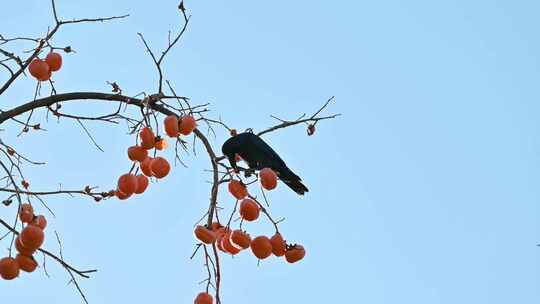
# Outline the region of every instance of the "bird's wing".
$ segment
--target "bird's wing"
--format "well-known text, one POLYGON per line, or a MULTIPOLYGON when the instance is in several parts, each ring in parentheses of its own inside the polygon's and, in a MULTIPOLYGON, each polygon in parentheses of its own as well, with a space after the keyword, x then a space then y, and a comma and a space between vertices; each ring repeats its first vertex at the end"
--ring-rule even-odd
POLYGON ((278 172, 281 178, 288 179, 293 179, 300 180, 300 178, 289 169, 285 163, 275 151, 265 142, 258 136, 254 135, 251 139, 252 141, 252 145, 257 151, 260 156, 258 158, 260 168, 269 167, 278 172))
POLYGON ((275 171, 278 175, 279 179, 283 181, 290 188, 300 195, 304 195, 304 193, 309 191, 307 187, 302 183, 300 177, 290 170, 285 163, 275 151, 259 137, 257 135, 250 133, 244 133, 236 136, 235 140, 236 140, 239 147, 238 152, 248 164, 250 168, 257 169, 261 169, 267 167, 275 171))
POLYGON ((254 134, 251 138, 252 146, 256 151, 259 156, 259 161, 261 166, 270 166, 286 167, 285 163, 275 151, 265 142, 261 138, 254 134))

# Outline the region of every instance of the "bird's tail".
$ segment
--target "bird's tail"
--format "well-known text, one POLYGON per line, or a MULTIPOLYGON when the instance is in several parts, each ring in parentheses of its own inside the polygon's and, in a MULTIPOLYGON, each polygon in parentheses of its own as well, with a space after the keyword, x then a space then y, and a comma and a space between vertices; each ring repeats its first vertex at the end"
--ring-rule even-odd
POLYGON ((304 195, 304 193, 309 191, 307 187, 303 184, 302 184, 301 180, 295 180, 283 180, 284 183, 299 195, 304 195))

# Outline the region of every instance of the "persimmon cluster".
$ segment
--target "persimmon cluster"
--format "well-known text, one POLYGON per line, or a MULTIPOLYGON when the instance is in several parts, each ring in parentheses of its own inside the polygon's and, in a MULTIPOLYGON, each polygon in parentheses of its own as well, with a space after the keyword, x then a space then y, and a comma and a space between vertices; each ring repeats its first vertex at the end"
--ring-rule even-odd
POLYGON ((7 280, 12 280, 18 277, 20 273, 20 270, 30 273, 36 269, 38 265, 33 255, 41 246, 44 240, 44 230, 47 225, 46 218, 42 215, 35 215, 32 205, 27 203, 21 205, 19 212, 19 217, 24 226, 22 230, 15 240, 15 247, 18 253, 15 258, 7 257, 0 259, 0 278, 7 280))
POLYGON ((44 59, 36 58, 31 61, 28 67, 28 70, 31 75, 39 81, 45 81, 49 80, 52 75, 52 72, 56 72, 61 68, 62 64, 62 58, 60 54, 53 51, 51 51, 44 59))
MULTIPOLYGON (((135 166, 127 173, 120 176, 117 183, 117 189, 110 192, 110 196, 115 196, 122 200, 128 199, 134 194, 141 194, 147 189, 149 182, 148 178, 153 177, 160 179, 166 177, 170 170, 170 164, 164 157, 158 156, 149 156, 149 151, 153 149, 160 150, 164 150, 167 146, 166 140, 158 136, 156 136, 150 127, 143 127, 139 132, 138 136, 140 140, 139 144, 132 146, 127 149, 127 154, 129 159, 137 163, 142 174, 135 174, 131 172, 135 169, 135 166)), ((183 116, 179 119, 174 115, 169 115, 164 120, 164 125, 165 133, 170 137, 175 138, 181 135, 189 135, 196 128, 196 121, 192 115, 187 115, 183 116)))
MULTIPOLYGON (((205 244, 211 244, 215 242, 218 249, 227 254, 236 255, 242 250, 250 248, 253 254, 259 259, 264 259, 273 254, 278 257, 284 256, 287 261, 291 263, 297 262, 303 258, 305 254, 304 248, 300 245, 287 245, 279 232, 277 232, 270 238, 263 236, 258 236, 252 240, 248 233, 239 229, 235 230, 223 226, 215 221, 210 227, 199 225, 194 230, 195 237, 201 242, 205 244)), ((232 179, 228 184, 228 189, 231 195, 236 199, 240 201, 239 214, 242 220, 251 222, 258 219, 261 210, 259 204, 249 196, 246 186, 240 181, 232 179)), ((269 168, 265 168, 259 171, 259 179, 262 187, 267 190, 275 189, 277 185, 277 177, 273 170, 269 168)))
MULTIPOLYGON (((277 257, 283 257, 288 263, 294 263, 299 261, 305 257, 305 250, 303 246, 298 244, 288 244, 277 230, 273 236, 269 237, 264 235, 258 236, 252 239, 248 232, 241 229, 232 230, 229 225, 224 226, 217 222, 213 222, 211 226, 203 225, 197 225, 194 230, 195 238, 202 243, 208 245, 215 244, 220 251, 226 254, 235 255, 250 248, 253 255, 260 260, 265 259, 273 255, 277 257)), ((262 209, 258 202, 249 194, 246 186, 241 180, 231 179, 228 184, 228 191, 239 203, 239 215, 242 220, 250 222, 257 220, 262 209)), ((277 188, 277 175, 271 168, 263 168, 258 173, 258 178, 262 187, 267 190, 271 190, 277 188)), ((213 304, 213 297, 206 292, 201 292, 195 297, 194 304, 213 304)))

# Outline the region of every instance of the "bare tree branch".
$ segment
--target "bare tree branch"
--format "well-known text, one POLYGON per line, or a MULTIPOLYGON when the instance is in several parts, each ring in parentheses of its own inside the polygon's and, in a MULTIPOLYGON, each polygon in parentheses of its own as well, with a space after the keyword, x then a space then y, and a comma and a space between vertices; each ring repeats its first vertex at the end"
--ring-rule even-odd
MULTIPOLYGON (((37 250, 48 256, 52 258, 62 265, 62 267, 63 267, 84 278, 89 278, 89 273, 97 272, 98 271, 94 269, 90 270, 79 270, 68 264, 61 258, 54 254, 44 249, 41 248, 37 250)), ((19 232, 12 227, 7 223, 1 219, 0 220, 0 224, 1 224, 6 228, 16 235, 19 235, 19 232)))

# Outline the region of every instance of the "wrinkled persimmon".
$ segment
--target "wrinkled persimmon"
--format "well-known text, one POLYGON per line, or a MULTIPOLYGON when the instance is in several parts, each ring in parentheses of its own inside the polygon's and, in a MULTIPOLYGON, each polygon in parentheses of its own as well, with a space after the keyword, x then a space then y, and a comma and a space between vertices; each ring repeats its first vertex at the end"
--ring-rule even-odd
POLYGON ((286 249, 285 256, 286 261, 290 263, 294 263, 304 258, 305 254, 305 250, 303 246, 301 245, 294 245, 286 249))
POLYGON ((307 131, 307 135, 310 136, 312 136, 315 132, 315 125, 313 124, 309 124, 306 131, 307 131))

